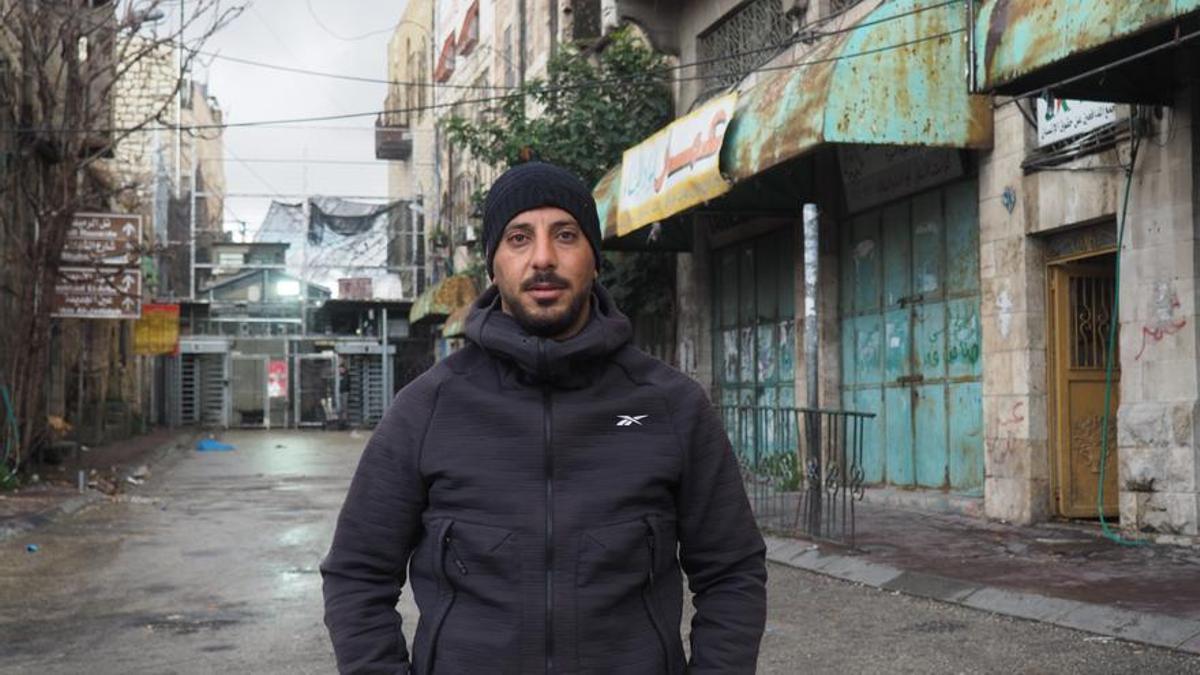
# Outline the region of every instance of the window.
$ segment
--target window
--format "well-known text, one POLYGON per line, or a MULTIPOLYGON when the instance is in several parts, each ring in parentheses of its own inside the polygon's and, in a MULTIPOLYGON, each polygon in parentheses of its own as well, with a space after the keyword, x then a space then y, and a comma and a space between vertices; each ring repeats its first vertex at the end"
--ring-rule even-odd
POLYGON ((781 45, 791 36, 791 27, 783 9, 782 0, 750 0, 697 38, 697 56, 704 94, 699 98, 704 98, 741 80, 744 76, 776 55, 778 51, 768 48, 774 45, 781 45))

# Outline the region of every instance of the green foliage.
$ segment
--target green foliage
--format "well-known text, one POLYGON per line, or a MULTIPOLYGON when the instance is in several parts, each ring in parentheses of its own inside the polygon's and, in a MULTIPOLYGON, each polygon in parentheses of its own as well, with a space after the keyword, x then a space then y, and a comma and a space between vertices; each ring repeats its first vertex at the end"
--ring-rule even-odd
POLYGON ((572 47, 564 47, 548 64, 546 80, 531 79, 478 122, 454 115, 444 123, 450 142, 466 146, 474 157, 494 166, 511 166, 532 157, 565 166, 593 185, 620 160, 624 149, 639 142, 671 120, 673 111, 664 58, 637 39, 627 27, 613 32, 607 45, 596 53, 583 53, 572 47))
MULTIPOLYGON (((572 170, 590 185, 595 185, 611 167, 618 165, 625 149, 643 140, 673 119, 673 107, 665 59, 637 39, 627 27, 613 32, 604 48, 594 53, 584 53, 573 47, 564 48, 549 62, 547 80, 530 80, 479 122, 453 115, 445 124, 449 141, 466 147, 474 157, 493 166, 508 167, 533 158, 551 162, 572 170)), ((601 282, 611 291, 618 306, 632 314, 670 314, 673 310, 674 269, 672 256, 659 253, 610 253, 601 274, 601 282)))
POLYGON ((777 489, 784 491, 796 491, 800 489, 802 476, 796 452, 791 451, 782 452, 769 454, 761 460, 757 472, 769 478, 777 489))

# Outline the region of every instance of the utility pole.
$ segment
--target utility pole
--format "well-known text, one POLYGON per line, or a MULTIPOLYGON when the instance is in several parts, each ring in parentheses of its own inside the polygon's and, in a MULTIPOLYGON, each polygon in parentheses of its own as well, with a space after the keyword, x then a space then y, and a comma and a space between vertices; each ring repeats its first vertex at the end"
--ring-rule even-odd
POLYGON ((179 0, 180 17, 180 25, 177 46, 177 75, 179 79, 176 94, 176 111, 175 156, 175 195, 178 200, 182 195, 182 127, 183 105, 183 83, 185 72, 184 49, 185 0, 179 0))
POLYGON ((194 141, 190 149, 191 171, 190 176, 189 205, 189 237, 190 253, 189 276, 189 298, 195 299, 196 290, 195 286, 196 278, 196 231, 197 183, 196 179, 198 166, 196 149, 194 141))

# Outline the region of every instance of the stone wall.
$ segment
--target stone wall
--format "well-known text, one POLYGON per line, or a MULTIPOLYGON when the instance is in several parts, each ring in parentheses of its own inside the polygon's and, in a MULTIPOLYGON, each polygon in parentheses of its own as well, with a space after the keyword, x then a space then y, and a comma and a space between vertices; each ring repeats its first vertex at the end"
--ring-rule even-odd
POLYGON ((1021 165, 1035 134, 1013 102, 995 110, 994 150, 980 156, 979 201, 981 306, 983 369, 983 404, 985 447, 985 511, 988 517, 1010 522, 1027 523, 1046 518, 1050 504, 1050 469, 1047 422, 1045 268, 1040 247, 1026 236, 1037 216, 1037 182, 1025 179, 1021 165))
MULTIPOLYGON (((1200 467, 1196 419, 1200 397, 1197 344, 1198 213, 1196 207, 1200 178, 1196 170, 1195 89, 1178 91, 1174 106, 1149 119, 1149 136, 1142 140, 1133 177, 1124 243, 1121 250, 1118 443, 1121 527, 1167 538, 1197 536, 1200 467)), ((980 157, 980 230, 984 372, 985 510, 990 518, 1020 523, 1037 522, 1053 516, 1054 463, 1047 364, 1048 333, 1046 234, 1085 224, 1118 220, 1126 178, 1120 167, 1129 161, 1131 143, 1126 139, 1110 149, 1049 169, 1027 173, 1021 167, 1037 135, 1012 102, 1001 101, 995 117, 995 147, 980 157)))
POLYGON ((1133 180, 1122 258, 1121 307, 1121 404, 1118 420, 1121 525, 1127 529, 1169 536, 1198 534, 1197 405, 1200 401, 1197 342, 1197 282, 1198 270, 1196 193, 1199 177, 1196 170, 1196 88, 1178 90, 1173 107, 1152 124, 1152 134, 1142 142, 1133 180))

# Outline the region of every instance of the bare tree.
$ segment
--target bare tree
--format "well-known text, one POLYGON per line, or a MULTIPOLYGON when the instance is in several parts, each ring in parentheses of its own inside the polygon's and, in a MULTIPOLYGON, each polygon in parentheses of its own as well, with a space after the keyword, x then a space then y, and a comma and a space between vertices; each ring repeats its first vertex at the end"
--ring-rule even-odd
POLYGON ((241 6, 224 7, 221 0, 190 0, 185 15, 167 21, 165 0, 0 0, 0 386, 7 390, 9 400, 0 402, 0 451, 10 472, 47 436, 47 375, 50 369, 53 303, 63 249, 74 213, 110 209, 117 196, 137 186, 120 184, 105 164, 116 146, 133 135, 172 125, 174 96, 132 121, 114 124, 114 95, 118 86, 143 60, 160 56, 164 50, 178 49, 179 65, 174 92, 188 83, 187 71, 206 40, 240 13, 241 6))

